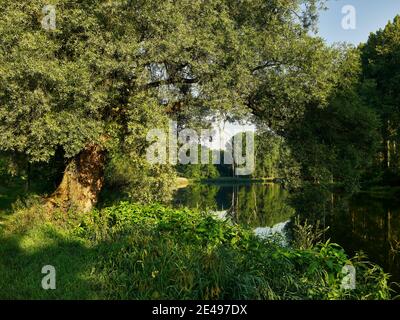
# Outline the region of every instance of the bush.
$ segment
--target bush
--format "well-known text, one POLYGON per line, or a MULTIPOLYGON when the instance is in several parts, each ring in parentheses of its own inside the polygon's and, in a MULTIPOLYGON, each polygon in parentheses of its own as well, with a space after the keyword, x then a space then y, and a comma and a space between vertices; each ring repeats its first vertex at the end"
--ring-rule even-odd
POLYGON ((124 202, 118 205, 95 211, 82 217, 72 213, 63 216, 58 214, 51 219, 47 214, 41 216, 47 223, 21 216, 34 214, 35 209, 14 214, 14 223, 30 223, 18 229, 14 227, 12 236, 4 232, 0 257, 0 272, 4 271, 4 277, 0 277, 0 291, 5 293, 7 298, 47 298, 154 299, 389 299, 390 295, 387 285, 388 276, 377 266, 363 262, 362 257, 348 258, 342 248, 329 242, 304 250, 282 247, 272 240, 262 240, 256 237, 253 232, 236 225, 230 225, 207 214, 186 209, 176 210, 157 205, 141 205, 124 202), (51 292, 42 291, 36 282, 27 282, 44 262, 57 266, 60 282, 59 288, 51 292), (353 265, 357 271, 356 290, 341 290, 343 265, 353 265), (16 230, 20 230, 21 234, 16 236, 16 230))
POLYGON ((101 244, 105 241, 109 243, 101 252, 98 267, 104 278, 108 278, 106 291, 109 298, 130 299, 385 299, 390 297, 387 285, 387 275, 377 266, 363 262, 361 256, 350 260, 338 245, 327 242, 306 250, 300 250, 280 247, 276 242, 257 239, 251 230, 246 230, 236 225, 231 225, 203 213, 186 210, 175 210, 156 205, 144 206, 126 203, 121 204, 87 216, 85 220, 76 230, 82 237, 101 244), (357 290, 342 290, 341 286, 343 278, 342 269, 346 265, 353 265, 357 271, 357 290))

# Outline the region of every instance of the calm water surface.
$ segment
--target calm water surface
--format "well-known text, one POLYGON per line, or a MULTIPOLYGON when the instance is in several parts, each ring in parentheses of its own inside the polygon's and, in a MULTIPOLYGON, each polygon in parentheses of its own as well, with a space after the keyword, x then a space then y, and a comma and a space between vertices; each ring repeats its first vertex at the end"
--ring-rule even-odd
MULTIPOLYGON (((330 227, 325 237, 339 244, 351 255, 358 251, 366 253, 369 259, 383 267, 385 271, 392 274, 392 281, 400 282, 400 201, 376 199, 366 195, 358 195, 348 199, 342 199, 337 196, 332 196, 329 208, 319 215, 322 223, 330 227)), ((242 185, 215 185, 195 184, 179 190, 175 193, 174 205, 213 211, 220 215, 227 217, 234 222, 251 228, 273 228, 289 220, 296 214, 294 209, 288 204, 289 193, 279 185, 275 184, 264 185, 260 184, 242 185)))

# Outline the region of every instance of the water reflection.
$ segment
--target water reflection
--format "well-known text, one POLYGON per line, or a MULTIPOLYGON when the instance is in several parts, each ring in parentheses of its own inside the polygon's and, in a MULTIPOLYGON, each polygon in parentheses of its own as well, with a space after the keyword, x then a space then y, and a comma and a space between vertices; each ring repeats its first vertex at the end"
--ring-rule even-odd
POLYGON ((326 223, 331 227, 327 235, 335 242, 339 243, 346 249, 349 254, 353 254, 357 251, 363 250, 372 261, 384 267, 385 270, 393 275, 393 281, 400 281, 400 203, 396 201, 391 201, 379 199, 375 199, 366 195, 358 195, 350 199, 335 197, 333 210, 326 215, 326 223))
POLYGON ((251 227, 271 227, 281 222, 289 220, 294 215, 294 209, 290 207, 287 203, 288 192, 276 184, 270 184, 266 185, 258 184, 236 185, 217 185, 195 184, 177 191, 174 202, 175 206, 185 206, 191 208, 198 208, 204 210, 214 211, 236 223, 251 227))
POLYGON ((231 221, 259 230, 271 230, 291 219, 297 213, 303 219, 307 219, 311 222, 318 220, 325 226, 331 227, 325 237, 339 244, 351 255, 358 251, 364 251, 368 256, 369 260, 382 266, 388 272, 392 274, 392 281, 400 282, 400 201, 376 199, 366 195, 360 195, 350 198, 344 195, 333 194, 326 190, 314 189, 308 189, 297 195, 291 195, 277 184, 225 185, 215 185, 195 184, 177 191, 174 201, 175 206, 183 206, 216 212, 222 218, 227 218, 231 221))

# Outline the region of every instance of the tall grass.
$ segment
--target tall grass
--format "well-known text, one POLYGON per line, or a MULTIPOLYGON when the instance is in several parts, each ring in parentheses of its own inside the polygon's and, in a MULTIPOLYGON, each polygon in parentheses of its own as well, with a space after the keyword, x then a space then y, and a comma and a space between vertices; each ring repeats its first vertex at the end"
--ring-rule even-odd
POLYGON ((123 299, 389 299, 390 294, 387 284, 388 276, 380 267, 368 263, 360 256, 350 259, 339 246, 327 242, 305 249, 285 248, 274 242, 256 238, 252 231, 228 224, 204 213, 187 210, 176 210, 157 205, 144 206, 125 202, 84 216, 73 213, 55 213, 50 216, 37 205, 27 210, 21 210, 13 215, 2 234, 0 250, 0 298, 15 298, 40 299, 44 298, 123 299), (40 288, 41 267, 46 264, 52 264, 57 270, 57 290, 47 291, 40 288), (342 269, 345 264, 353 264, 357 271, 356 290, 341 290, 343 276, 342 269))

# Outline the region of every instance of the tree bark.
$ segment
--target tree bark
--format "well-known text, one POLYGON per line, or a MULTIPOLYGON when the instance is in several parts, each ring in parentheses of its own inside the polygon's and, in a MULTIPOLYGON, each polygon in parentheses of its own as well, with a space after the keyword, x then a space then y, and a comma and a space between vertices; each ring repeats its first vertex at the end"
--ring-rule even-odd
POLYGON ((105 151, 98 144, 88 144, 78 155, 69 162, 64 172, 63 179, 55 192, 50 197, 47 202, 50 209, 59 208, 64 211, 72 209, 82 213, 86 213, 93 209, 97 202, 99 194, 103 186, 104 182, 105 151))

